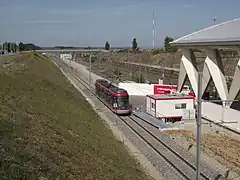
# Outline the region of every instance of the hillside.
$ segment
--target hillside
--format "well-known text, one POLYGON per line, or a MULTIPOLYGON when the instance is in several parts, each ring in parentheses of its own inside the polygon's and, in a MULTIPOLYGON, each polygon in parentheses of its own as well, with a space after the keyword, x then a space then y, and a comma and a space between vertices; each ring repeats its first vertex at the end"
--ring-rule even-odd
POLYGON ((87 179, 97 179, 101 180, 114 179, 148 179, 141 169, 139 165, 128 153, 121 142, 117 141, 111 132, 104 124, 85 99, 66 79, 56 67, 52 63, 49 59, 44 59, 37 54, 29 53, 25 53, 5 60, 0 56, 1 60, 0 69, 0 79, 1 83, 0 90, 0 157, 1 161, 0 168, 0 179, 74 179, 78 180, 87 179))
MULTIPOLYGON (((97 58, 103 61, 108 59, 114 61, 127 61, 132 62, 145 63, 155 65, 161 65, 165 67, 178 68, 180 67, 180 65, 182 54, 181 52, 165 53, 161 53, 154 55, 151 53, 147 51, 142 51, 144 52, 132 53, 128 53, 124 52, 120 53, 111 53, 107 54, 105 53, 101 53, 97 54, 97 58)), ((221 51, 220 54, 222 58, 223 62, 223 67, 224 65, 226 75, 229 76, 233 76, 237 63, 239 59, 239 55, 234 51, 221 51)), ((202 70, 205 58, 206 58, 206 54, 201 52, 194 52, 195 56, 196 56, 197 64, 199 65, 199 69, 202 70)), ((78 53, 75 58, 80 59, 81 57, 78 53)))
POLYGON ((24 47, 26 51, 31 50, 41 50, 41 48, 40 47, 36 45, 31 43, 26 43, 28 44, 24 44, 24 47))

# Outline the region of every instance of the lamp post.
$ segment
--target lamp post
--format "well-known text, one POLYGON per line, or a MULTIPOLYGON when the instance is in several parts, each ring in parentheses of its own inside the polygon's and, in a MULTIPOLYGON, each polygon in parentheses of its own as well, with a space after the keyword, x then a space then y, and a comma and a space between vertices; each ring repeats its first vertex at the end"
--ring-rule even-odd
POLYGON ((92 53, 90 53, 89 62, 89 98, 91 98, 91 69, 92 63, 91 65, 92 61, 92 53))
POLYGON ((197 116, 196 123, 197 127, 196 144, 196 180, 199 180, 200 178, 200 158, 201 142, 201 118, 202 102, 202 77, 200 71, 198 74, 198 86, 197 103, 197 116))

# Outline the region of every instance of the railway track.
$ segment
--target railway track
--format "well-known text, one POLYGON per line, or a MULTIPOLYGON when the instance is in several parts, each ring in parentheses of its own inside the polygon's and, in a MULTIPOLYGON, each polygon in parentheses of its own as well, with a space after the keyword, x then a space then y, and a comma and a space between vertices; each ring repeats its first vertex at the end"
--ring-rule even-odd
MULTIPOLYGON (((120 116, 116 115, 121 122, 122 122, 129 128, 143 141, 160 157, 180 176, 181 176, 181 179, 191 180, 195 178, 195 173, 196 169, 194 165, 168 145, 168 143, 161 139, 152 132, 147 128, 143 121, 138 118, 131 116, 120 116)), ((91 90, 89 88, 89 83, 84 80, 85 79, 80 78, 77 74, 73 72, 73 69, 68 68, 65 64, 64 70, 68 72, 71 76, 87 90, 91 90)), ((199 179, 205 180, 209 180, 213 178, 210 178, 211 175, 206 174, 203 172, 201 172, 201 178, 199 179)), ((110 109, 103 100, 98 97, 95 93, 93 87, 91 87, 92 94, 108 108, 110 109)), ((217 178, 220 179, 224 179, 222 178, 217 178)))
MULTIPOLYGON (((122 62, 120 63, 119 64, 119 69, 121 73, 127 76, 131 71, 133 74, 137 72, 142 72, 142 74, 147 76, 148 79, 154 82, 158 83, 158 79, 163 76, 162 75, 163 71, 161 70, 160 69, 147 67, 145 72, 145 67, 141 66, 141 71, 138 65, 132 64, 131 68, 129 68, 129 64, 126 64, 122 62)), ((175 82, 178 78, 178 71, 170 70, 166 68, 164 71, 164 81, 170 82, 173 81, 175 82)), ((92 71, 93 71, 99 74, 106 76, 106 73, 108 76, 112 76, 113 74, 114 73, 110 72, 105 68, 106 71, 103 73, 100 72, 98 66, 100 65, 98 64, 92 64, 92 71)), ((111 69, 116 69, 116 65, 117 64, 111 63, 107 66, 111 69)), ((88 67, 88 63, 86 62, 82 62, 82 64, 88 67)), ((108 65, 104 66, 105 67, 108 65)))

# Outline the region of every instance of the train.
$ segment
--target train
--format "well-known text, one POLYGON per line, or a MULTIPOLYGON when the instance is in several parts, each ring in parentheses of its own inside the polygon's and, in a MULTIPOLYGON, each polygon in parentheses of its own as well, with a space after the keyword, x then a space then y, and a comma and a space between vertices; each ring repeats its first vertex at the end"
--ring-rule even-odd
POLYGON ((130 115, 132 112, 132 106, 129 101, 129 97, 128 92, 124 89, 120 88, 116 86, 104 79, 97 79, 95 83, 95 92, 98 97, 106 103, 106 104, 115 114, 120 115, 130 115))

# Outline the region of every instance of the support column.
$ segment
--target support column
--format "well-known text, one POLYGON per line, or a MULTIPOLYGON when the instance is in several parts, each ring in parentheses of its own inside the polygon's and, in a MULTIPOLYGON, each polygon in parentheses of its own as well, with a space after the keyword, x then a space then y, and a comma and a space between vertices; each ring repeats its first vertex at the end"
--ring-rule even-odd
POLYGON ((197 85, 198 79, 197 81, 198 73, 197 68, 196 59, 192 50, 183 48, 181 50, 183 54, 182 58, 181 59, 180 69, 178 81, 178 90, 180 91, 182 88, 186 79, 186 75, 188 75, 188 77, 192 86, 194 92, 197 97, 197 85))
POLYGON ((208 66, 209 73, 210 73, 220 97, 223 100, 227 100, 228 94, 227 84, 226 81, 225 76, 224 69, 220 55, 218 50, 216 49, 204 48, 205 53, 206 51, 207 57, 205 61, 207 68, 208 66))
POLYGON ((180 92, 182 89, 185 83, 187 77, 187 73, 184 66, 183 62, 181 60, 180 64, 180 68, 178 80, 178 89, 176 89, 180 92))
MULTIPOLYGON (((234 100, 238 94, 240 90, 240 58, 236 67, 235 73, 233 77, 233 78, 229 91, 228 98, 226 99, 230 100, 234 100)), ((226 105, 229 107, 231 106, 232 102, 230 102, 226 105)), ((238 54, 240 54, 240 50, 239 49, 238 54)))
POLYGON ((203 66, 202 77, 203 75, 202 80, 202 92, 201 90, 202 95, 203 95, 207 88, 209 84, 211 79, 211 75, 208 67, 205 61, 204 64, 204 68, 203 66))

